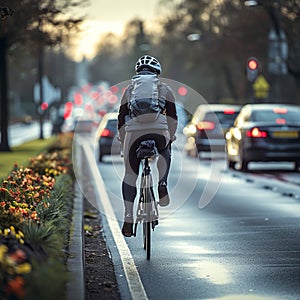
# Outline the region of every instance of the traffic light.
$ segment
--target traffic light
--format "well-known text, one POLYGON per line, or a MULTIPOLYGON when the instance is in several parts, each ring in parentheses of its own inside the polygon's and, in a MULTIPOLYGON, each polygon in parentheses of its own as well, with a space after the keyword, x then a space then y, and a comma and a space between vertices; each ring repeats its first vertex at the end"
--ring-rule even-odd
POLYGON ((248 81, 252 82, 256 79, 258 75, 259 65, 258 60, 254 57, 250 57, 247 61, 247 77, 248 81))

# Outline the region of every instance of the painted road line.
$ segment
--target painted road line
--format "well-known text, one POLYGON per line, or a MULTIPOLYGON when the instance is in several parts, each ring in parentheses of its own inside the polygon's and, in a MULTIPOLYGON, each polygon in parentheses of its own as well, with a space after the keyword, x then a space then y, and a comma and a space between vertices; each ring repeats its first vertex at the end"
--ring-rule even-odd
POLYGON ((101 201, 102 206, 105 214, 113 237, 120 255, 123 267, 132 299, 146 300, 148 298, 141 280, 133 259, 129 249, 122 234, 116 217, 107 194, 105 186, 103 179, 95 162, 95 156, 90 144, 88 143, 82 143, 85 155, 94 180, 95 191, 97 195, 97 201, 101 201))

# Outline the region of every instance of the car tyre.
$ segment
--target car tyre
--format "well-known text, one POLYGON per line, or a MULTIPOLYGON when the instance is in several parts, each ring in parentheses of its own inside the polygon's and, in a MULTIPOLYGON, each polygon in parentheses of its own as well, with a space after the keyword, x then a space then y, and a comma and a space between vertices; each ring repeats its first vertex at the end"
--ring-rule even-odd
POLYGON ((233 169, 235 168, 235 162, 229 159, 228 160, 228 168, 233 169))
POLYGON ((300 161, 295 161, 294 169, 296 173, 297 171, 298 173, 300 166, 300 161))
POLYGON ((249 162, 244 159, 242 159, 241 162, 240 167, 241 171, 248 171, 248 166, 249 162))
POLYGON ((240 153, 239 160, 240 169, 243 173, 244 172, 248 171, 248 167, 249 161, 245 159, 244 155, 243 154, 243 149, 240 149, 240 153))
POLYGON ((99 162, 103 162, 103 155, 100 151, 99 156, 99 162))
POLYGON ((196 145, 196 150, 197 156, 200 160, 201 156, 201 151, 202 153, 201 148, 197 143, 196 145))

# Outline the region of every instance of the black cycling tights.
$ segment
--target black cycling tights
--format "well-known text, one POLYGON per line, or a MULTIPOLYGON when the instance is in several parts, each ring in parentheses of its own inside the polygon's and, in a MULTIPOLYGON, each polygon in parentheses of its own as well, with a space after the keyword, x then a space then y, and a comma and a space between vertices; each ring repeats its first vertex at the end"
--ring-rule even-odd
POLYGON ((139 169, 141 160, 137 158, 136 151, 142 141, 147 140, 155 140, 159 155, 157 162, 157 166, 159 175, 159 182, 167 182, 170 167, 171 159, 171 145, 164 135, 156 134, 150 133, 152 134, 145 134, 136 138, 132 137, 132 141, 129 141, 129 145, 131 145, 129 151, 124 151, 124 155, 127 155, 124 157, 125 165, 125 174, 122 185, 122 192, 124 201, 133 202, 136 196, 137 191, 136 184, 137 179, 139 174, 139 169), (128 155, 125 154, 128 153, 128 155))

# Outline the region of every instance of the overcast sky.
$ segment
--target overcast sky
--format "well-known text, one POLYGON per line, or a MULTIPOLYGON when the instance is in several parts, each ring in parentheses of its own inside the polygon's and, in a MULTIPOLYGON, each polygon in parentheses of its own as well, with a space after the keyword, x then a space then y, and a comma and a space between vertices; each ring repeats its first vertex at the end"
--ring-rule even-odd
POLYGON ((113 32, 117 34, 122 34, 125 24, 129 21, 135 18, 139 18, 148 21, 155 19, 158 11, 157 5, 160 0, 149 0, 145 1, 137 0, 89 0, 91 4, 80 13, 86 15, 86 20, 82 27, 84 31, 81 35, 81 37, 78 41, 76 47, 75 45, 76 50, 74 54, 75 59, 80 60, 83 55, 90 59, 94 53, 94 45, 98 42, 101 35, 106 32, 113 32))
POLYGON ((99 0, 90 0, 90 6, 87 10, 89 14, 89 18, 94 19, 106 21, 121 21, 125 22, 135 17, 139 17, 144 19, 149 18, 153 18, 157 10, 157 4, 159 0, 148 0, 144 1, 140 0, 105 0, 107 1, 99 0))

